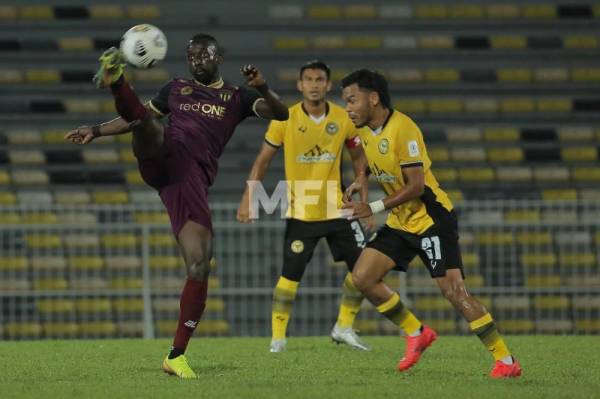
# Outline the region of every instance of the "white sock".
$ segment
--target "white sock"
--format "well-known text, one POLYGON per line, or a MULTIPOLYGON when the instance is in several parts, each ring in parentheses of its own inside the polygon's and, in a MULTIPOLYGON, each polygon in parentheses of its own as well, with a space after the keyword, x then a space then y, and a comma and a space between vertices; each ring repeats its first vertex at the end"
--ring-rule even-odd
POLYGON ((513 359, 511 355, 510 355, 501 359, 501 362, 508 365, 512 365, 513 363, 513 359))

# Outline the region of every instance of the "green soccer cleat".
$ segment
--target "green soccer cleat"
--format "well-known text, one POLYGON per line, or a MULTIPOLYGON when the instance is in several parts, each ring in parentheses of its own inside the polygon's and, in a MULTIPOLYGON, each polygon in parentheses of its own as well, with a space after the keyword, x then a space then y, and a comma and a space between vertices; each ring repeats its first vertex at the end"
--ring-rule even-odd
POLYGON ((181 355, 169 360, 168 355, 164 360, 162 366, 163 371, 168 374, 178 376, 184 379, 196 379, 197 376, 187 363, 187 360, 184 355, 181 355))
POLYGON ((98 88, 102 88, 107 87, 116 82, 123 74, 126 63, 121 51, 115 47, 112 47, 107 50, 99 57, 100 67, 98 71, 94 76, 93 81, 98 88))

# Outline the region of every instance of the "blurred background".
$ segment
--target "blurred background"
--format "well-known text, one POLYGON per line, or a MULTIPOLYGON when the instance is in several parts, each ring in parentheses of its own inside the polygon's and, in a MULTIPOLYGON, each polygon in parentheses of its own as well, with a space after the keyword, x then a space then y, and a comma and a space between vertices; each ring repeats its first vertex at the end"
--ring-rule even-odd
MULTIPOLYGON (((135 337, 172 336, 175 326, 185 271, 157 194, 142 184, 130 146, 130 135, 101 139, 81 148, 63 141, 65 132, 80 125, 104 122, 116 116, 111 95, 91 85, 100 51, 118 43, 122 34, 136 23, 152 23, 164 31, 170 44, 166 60, 153 70, 129 70, 129 77, 141 98, 149 100, 170 77, 188 77, 183 48, 193 33, 212 33, 226 50, 223 77, 241 85, 240 65, 255 63, 289 105, 301 100, 294 86, 301 63, 320 58, 332 67, 334 86, 330 99, 339 103, 339 79, 354 69, 365 66, 383 72, 390 82, 394 107, 412 117, 422 129, 433 165, 432 170, 458 208, 467 284, 493 312, 501 330, 511 334, 591 334, 600 333, 600 167, 597 160, 600 147, 600 2, 591 0, 425 1, 166 1, 131 2, 14 0, 0 2, 0 333, 2 339, 135 337)), ((196 335, 270 335, 270 295, 281 268, 284 222, 275 214, 247 227, 235 223, 235 210, 267 126, 265 121, 250 118, 239 127, 220 161, 220 174, 210 193, 215 228, 217 265, 212 276, 207 310, 196 335)), ((324 241, 318 246, 301 286, 288 332, 292 335, 326 335, 335 321, 345 265, 333 262, 324 241)), ((391 273, 387 281, 400 291, 417 315, 442 333, 462 334, 468 327, 443 299, 417 258, 407 275, 391 273)), ((396 334, 397 329, 365 303, 355 327, 365 334, 396 334)), ((264 184, 271 190, 284 176, 281 155, 273 163, 264 184)), ((373 184, 371 196, 378 199, 383 194, 373 184)), ((353 177, 346 162, 346 183, 353 177)))

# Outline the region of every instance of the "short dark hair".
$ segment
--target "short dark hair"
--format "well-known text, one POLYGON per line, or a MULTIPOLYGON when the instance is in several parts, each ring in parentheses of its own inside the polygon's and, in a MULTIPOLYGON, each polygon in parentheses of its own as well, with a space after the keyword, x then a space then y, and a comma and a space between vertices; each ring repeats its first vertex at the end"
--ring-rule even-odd
POLYGON ((214 44, 217 48, 217 50, 219 55, 223 55, 224 51, 222 47, 219 44, 217 40, 214 36, 208 34, 200 33, 202 34, 197 34, 193 36, 190 40, 188 44, 188 48, 191 44, 201 43, 202 42, 206 42, 214 44))
POLYGON ((341 80, 342 88, 348 87, 353 84, 357 84, 360 89, 363 89, 377 92, 381 102, 385 107, 391 109, 391 100, 387 81, 384 76, 379 73, 378 72, 366 69, 360 69, 350 73, 341 80))
POLYGON ((331 80, 330 79, 331 72, 329 66, 322 61, 318 60, 311 60, 302 65, 300 69, 299 76, 301 80, 302 78, 303 72, 307 69, 316 69, 321 70, 325 72, 327 77, 327 80, 331 80))

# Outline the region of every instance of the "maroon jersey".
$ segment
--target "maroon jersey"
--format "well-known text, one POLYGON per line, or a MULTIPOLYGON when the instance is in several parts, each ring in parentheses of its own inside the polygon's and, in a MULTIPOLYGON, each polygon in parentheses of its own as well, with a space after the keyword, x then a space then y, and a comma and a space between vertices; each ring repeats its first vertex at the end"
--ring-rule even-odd
POLYGON ((207 176, 209 185, 213 184, 218 168, 218 159, 221 155, 226 144, 232 136, 237 125, 247 117, 252 116, 258 116, 255 111, 256 102, 261 98, 255 90, 229 85, 220 80, 208 86, 189 80, 176 78, 167 83, 151 101, 150 106, 156 111, 164 115, 168 114, 169 118, 165 131, 166 139, 180 141, 184 146, 203 168, 207 176))

